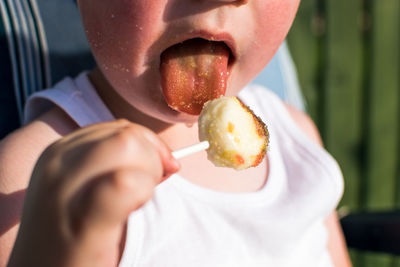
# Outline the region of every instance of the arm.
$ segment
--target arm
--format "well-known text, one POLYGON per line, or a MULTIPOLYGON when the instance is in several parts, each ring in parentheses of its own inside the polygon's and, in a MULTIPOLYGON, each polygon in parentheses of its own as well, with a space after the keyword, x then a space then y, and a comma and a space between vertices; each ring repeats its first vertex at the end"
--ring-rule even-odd
MULTIPOLYGON (((346 244, 336 211, 333 211, 326 219, 325 223, 328 231, 328 249, 330 253, 332 259, 335 266, 340 267, 345 267, 352 266, 347 250, 346 244)), ((303 132, 312 140, 322 146, 323 146, 322 140, 320 136, 317 128, 310 118, 304 113, 296 109, 289 105, 286 105, 287 108, 291 116, 296 123, 303 132)))
POLYGON ((35 164, 26 193, 20 227, 9 261, 7 266, 116 266, 120 258, 126 221, 130 213, 139 208, 151 198, 154 187, 179 169, 179 164, 174 160, 168 147, 151 131, 145 127, 122 120, 96 124, 78 130, 61 138, 46 148, 35 164))
POLYGON ((77 128, 73 121, 66 116, 60 109, 53 109, 39 118, 39 119, 5 137, 0 143, 0 241, 0 267, 5 267, 15 241, 19 226, 25 194, 34 165, 42 151, 51 143, 58 139, 63 135, 77 128))
POLYGON ((350 258, 348 254, 346 243, 344 239, 343 232, 338 219, 337 212, 333 211, 327 218, 325 222, 327 228, 329 233, 328 242, 328 249, 330 253, 332 259, 335 266, 343 267, 347 267, 352 266, 350 258))

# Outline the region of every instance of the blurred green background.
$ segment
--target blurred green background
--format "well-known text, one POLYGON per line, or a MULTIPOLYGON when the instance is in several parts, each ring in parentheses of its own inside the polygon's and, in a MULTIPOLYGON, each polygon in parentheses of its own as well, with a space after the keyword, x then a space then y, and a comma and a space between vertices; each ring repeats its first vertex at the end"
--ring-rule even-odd
MULTIPOLYGON (((289 46, 296 65, 302 90, 306 100, 308 112, 317 124, 327 148, 340 163, 345 179, 345 193, 339 207, 339 212, 370 211, 388 210, 400 207, 400 87, 400 0, 303 0, 298 14, 288 38, 289 46)), ((367 266, 382 267, 400 267, 400 257, 393 257, 385 254, 369 253, 351 250, 351 256, 355 267, 367 266)))

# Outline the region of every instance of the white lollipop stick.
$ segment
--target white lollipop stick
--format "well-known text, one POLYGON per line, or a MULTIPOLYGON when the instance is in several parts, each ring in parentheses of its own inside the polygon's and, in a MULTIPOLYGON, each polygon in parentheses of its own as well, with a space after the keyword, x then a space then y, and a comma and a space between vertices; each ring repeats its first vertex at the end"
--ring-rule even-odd
POLYGON ((209 148, 209 142, 207 141, 202 141, 202 142, 186 147, 172 152, 173 157, 177 159, 179 159, 192 154, 205 150, 209 148))

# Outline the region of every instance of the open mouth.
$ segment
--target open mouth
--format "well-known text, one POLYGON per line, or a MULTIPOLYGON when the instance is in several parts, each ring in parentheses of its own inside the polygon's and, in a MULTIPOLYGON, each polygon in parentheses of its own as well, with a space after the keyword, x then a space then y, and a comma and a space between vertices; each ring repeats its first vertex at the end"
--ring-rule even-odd
MULTIPOLYGON (((210 44, 214 44, 223 47, 229 53, 228 66, 228 70, 229 72, 232 66, 235 62, 235 56, 232 50, 232 49, 226 42, 222 41, 216 41, 211 38, 211 40, 203 38, 198 37, 196 38, 191 38, 179 43, 173 45, 162 52, 161 58, 163 58, 163 55, 169 51, 169 50, 182 48, 185 47, 194 47, 204 45, 208 43, 210 44)), ((200 53, 199 51, 196 52, 200 53)))
POLYGON ((194 38, 174 45, 165 50, 161 55, 160 73, 163 93, 167 103, 172 109, 193 115, 199 115, 205 102, 219 97, 225 94, 227 85, 227 81, 230 74, 230 70, 235 60, 233 53, 226 43, 221 41, 212 41, 200 38, 194 38))

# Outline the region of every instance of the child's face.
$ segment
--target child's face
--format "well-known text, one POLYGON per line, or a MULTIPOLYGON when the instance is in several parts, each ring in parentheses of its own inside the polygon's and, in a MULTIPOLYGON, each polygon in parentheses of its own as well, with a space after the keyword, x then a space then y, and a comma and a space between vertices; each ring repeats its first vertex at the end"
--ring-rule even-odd
POLYGON ((229 48, 229 62, 225 68, 227 73, 226 88, 226 95, 234 95, 253 78, 254 78, 271 58, 285 37, 294 18, 300 0, 141 0, 80 0, 79 4, 86 32, 94 55, 101 70, 116 91, 132 105, 144 113, 169 122, 192 121, 198 119, 183 112, 177 112, 169 107, 163 93, 161 86, 163 74, 160 70, 162 52, 174 45, 192 38, 201 38, 212 41, 223 41, 229 48))

